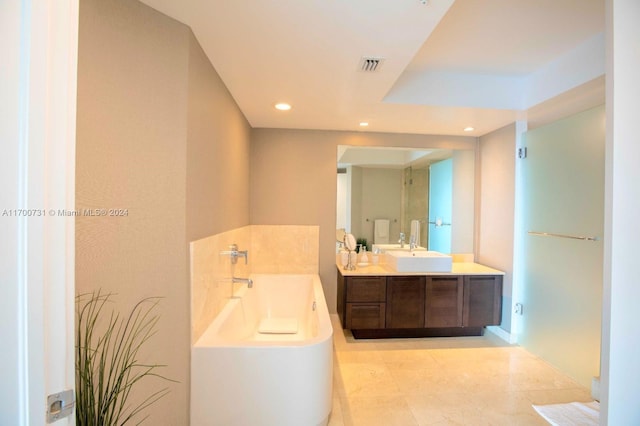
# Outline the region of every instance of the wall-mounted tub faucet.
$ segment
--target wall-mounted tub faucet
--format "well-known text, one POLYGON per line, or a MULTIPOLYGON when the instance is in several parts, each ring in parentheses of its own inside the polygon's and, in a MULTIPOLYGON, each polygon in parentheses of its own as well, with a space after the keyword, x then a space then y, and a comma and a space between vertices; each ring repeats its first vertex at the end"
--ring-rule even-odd
POLYGON ((231 257, 231 263, 235 265, 237 262, 238 257, 244 257, 245 259, 245 264, 249 263, 248 262, 248 252, 247 250, 241 251, 238 250, 238 246, 237 244, 233 244, 229 246, 229 250, 220 252, 220 255, 227 255, 231 257))
POLYGON ((253 283, 252 279, 248 278, 242 278, 232 277, 232 283, 246 283, 248 288, 252 288, 253 287, 253 283))
MULTIPOLYGON (((231 262, 234 266, 237 262, 238 257, 244 257, 246 265, 248 262, 248 251, 246 250, 242 251, 238 250, 238 244, 233 244, 229 246, 229 250, 220 252, 220 255, 227 255, 231 257, 231 262)), ((242 283, 247 284, 248 289, 253 287, 253 283, 252 279, 248 278, 239 278, 232 276, 231 280, 233 285, 235 283, 242 283)), ((233 287, 232 289, 232 298, 233 296, 233 287)))

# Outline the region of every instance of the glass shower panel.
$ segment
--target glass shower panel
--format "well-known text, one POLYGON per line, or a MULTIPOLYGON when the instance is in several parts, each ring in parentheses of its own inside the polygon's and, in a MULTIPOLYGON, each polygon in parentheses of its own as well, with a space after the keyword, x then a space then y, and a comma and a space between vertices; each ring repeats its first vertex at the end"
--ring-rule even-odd
POLYGON ((453 198, 452 192, 453 184, 453 159, 448 159, 431 164, 429 171, 429 218, 428 249, 444 253, 451 253, 452 204, 453 198))
POLYGON ((428 198, 428 188, 429 174, 428 167, 419 168, 409 167, 404 169, 403 201, 402 222, 401 227, 407 238, 411 235, 411 222, 414 220, 420 220, 420 232, 417 244, 426 247, 428 243, 427 238, 428 198))
POLYGON ((600 357, 603 247, 605 112, 602 106, 527 132, 524 139, 527 155, 522 161, 523 181, 525 242, 524 249, 523 317, 519 343, 533 353, 546 360, 571 376, 584 386, 590 387, 592 377, 599 375, 600 357))

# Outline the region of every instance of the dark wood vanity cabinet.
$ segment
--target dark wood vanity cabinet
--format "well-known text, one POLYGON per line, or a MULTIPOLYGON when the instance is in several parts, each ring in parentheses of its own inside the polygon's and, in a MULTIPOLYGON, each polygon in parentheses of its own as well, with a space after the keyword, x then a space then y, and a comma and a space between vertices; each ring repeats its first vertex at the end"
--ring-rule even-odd
POLYGON ((347 303, 346 320, 347 328, 360 330, 363 329, 381 329, 385 328, 385 303, 347 303))
POLYGON ((386 277, 372 277, 366 276, 348 277, 344 277, 339 272, 338 277, 338 310, 342 324, 345 328, 354 329, 381 329, 385 328, 386 301, 386 277))
POLYGON ((425 321, 425 276, 393 276, 387 278, 386 317, 386 328, 419 328, 424 327, 425 321))
POLYGON ((355 337, 399 337, 420 336, 481 335, 486 325, 499 325, 501 317, 502 275, 456 275, 426 276, 412 275, 390 276, 344 276, 338 269, 338 291, 337 310, 344 329, 351 329, 355 337))
POLYGON ((490 325, 499 325, 501 321, 501 310, 502 286, 503 276, 499 275, 495 276, 472 275, 464 277, 463 326, 476 327, 490 325))
POLYGON ((466 275, 468 276, 441 276, 427 277, 426 284, 425 327, 483 327, 489 325, 499 325, 501 320, 502 276, 466 275))
POLYGON ((426 327, 459 327, 463 326, 463 276, 428 276, 426 280, 425 326, 426 327))

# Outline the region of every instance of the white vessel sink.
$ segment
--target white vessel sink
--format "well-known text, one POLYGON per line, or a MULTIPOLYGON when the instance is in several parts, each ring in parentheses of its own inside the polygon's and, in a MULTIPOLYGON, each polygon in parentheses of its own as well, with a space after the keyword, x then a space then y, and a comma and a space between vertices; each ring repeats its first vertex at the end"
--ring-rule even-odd
MULTIPOLYGON (((372 251, 378 249, 380 253, 384 253, 388 251, 410 251, 410 245, 406 242, 402 248, 400 244, 372 244, 372 251)), ((426 251, 426 248, 418 246, 413 250, 420 251, 426 251)))
POLYGON ((448 255, 434 251, 408 251, 393 250, 385 252, 386 263, 397 272, 452 272, 452 257, 448 255))

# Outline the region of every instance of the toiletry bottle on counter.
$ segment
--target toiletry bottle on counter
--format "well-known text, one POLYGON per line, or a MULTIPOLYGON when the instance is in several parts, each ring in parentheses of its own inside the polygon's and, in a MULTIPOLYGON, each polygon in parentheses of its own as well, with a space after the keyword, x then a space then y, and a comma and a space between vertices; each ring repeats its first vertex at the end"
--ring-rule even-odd
POLYGON ((363 247, 363 252, 361 256, 360 261, 361 263, 366 264, 368 263, 368 258, 367 254, 366 247, 363 247))
POLYGON ((351 251, 349 254, 351 259, 351 263, 352 265, 356 265, 357 261, 357 252, 355 251, 351 251))

